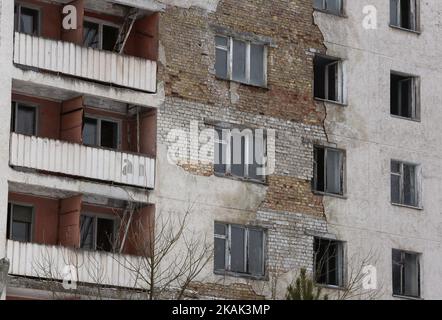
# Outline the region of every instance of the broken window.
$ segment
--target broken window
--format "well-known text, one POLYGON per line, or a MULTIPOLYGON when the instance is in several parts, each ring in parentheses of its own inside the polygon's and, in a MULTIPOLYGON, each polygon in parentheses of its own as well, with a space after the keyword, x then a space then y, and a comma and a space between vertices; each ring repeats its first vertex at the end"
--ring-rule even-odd
POLYGON ((20 205, 12 203, 8 203, 8 214, 7 235, 9 240, 24 242, 32 242, 33 211, 33 206, 28 206, 20 205))
POLYGON ((407 252, 399 250, 393 249, 392 254, 392 267, 393 289, 393 294, 403 296, 413 297, 417 298, 420 297, 420 254, 407 252))
POLYGON ((38 36, 40 31, 39 32, 40 24, 40 14, 39 10, 31 8, 26 7, 21 5, 16 5, 14 8, 14 23, 15 31, 27 34, 32 35, 38 36))
POLYGON ((417 31, 418 27, 418 0, 390 0, 390 25, 410 30, 417 31))
POLYGON ((417 165, 405 163, 393 160, 391 163, 391 199, 392 203, 410 206, 417 207, 419 203, 417 179, 418 166, 417 165))
POLYGON ((215 232, 214 265, 215 271, 228 271, 240 274, 246 274, 254 276, 263 276, 265 273, 265 260, 264 253, 265 233, 262 229, 233 225, 219 223, 215 223, 215 232))
POLYGON ((313 0, 313 5, 315 9, 322 10, 332 14, 339 15, 341 15, 343 10, 342 9, 342 4, 343 0, 313 0))
POLYGON ((37 132, 37 107, 23 104, 22 103, 12 102, 11 107, 12 105, 12 115, 11 119, 12 119, 11 127, 13 132, 20 134, 26 135, 35 136, 37 132))
POLYGON ((84 21, 83 28, 83 45, 87 47, 109 51, 113 51, 119 34, 119 27, 102 22, 88 21, 84 21))
POLYGON ((319 284, 333 286, 342 287, 344 283, 344 262, 343 260, 344 256, 343 243, 339 241, 319 238, 314 238, 314 255, 315 277, 315 282, 319 284))
POLYGON ((343 90, 342 69, 342 65, 341 60, 334 58, 325 57, 321 56, 316 56, 314 59, 314 92, 315 98, 343 103, 343 90))
POLYGON ((313 182, 315 191, 329 194, 344 195, 344 151, 336 149, 316 146, 314 149, 314 180, 313 182))
POLYGON ((248 41, 239 40, 223 36, 215 36, 216 56, 215 68, 217 77, 224 79, 237 81, 243 83, 259 86, 266 86, 267 51, 266 46, 262 44, 255 43, 248 41))
POLYGON ((261 130, 254 130, 246 129, 241 131, 237 129, 232 130, 228 129, 216 128, 214 172, 219 175, 230 176, 262 182, 266 181, 265 173, 267 150, 267 145, 266 134, 261 130))
POLYGON ((100 217, 89 215, 81 215, 80 222, 80 248, 88 250, 96 250, 101 251, 112 252, 114 249, 116 230, 116 226, 115 219, 109 218, 100 217))
POLYGON ((83 132, 83 142, 85 145, 94 146, 113 149, 118 149, 119 145, 119 123, 111 120, 88 117, 85 117, 84 121, 83 132))
POLYGON ((420 118, 419 113, 419 81, 417 77, 408 75, 403 75, 395 73, 391 73, 391 100, 390 104, 391 106, 391 114, 397 116, 417 120, 420 118))

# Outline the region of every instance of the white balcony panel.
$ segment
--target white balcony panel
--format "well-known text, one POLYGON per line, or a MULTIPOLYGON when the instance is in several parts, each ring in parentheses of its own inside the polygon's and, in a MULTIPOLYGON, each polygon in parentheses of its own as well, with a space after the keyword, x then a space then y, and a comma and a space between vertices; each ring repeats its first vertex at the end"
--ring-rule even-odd
POLYGON ((7 257, 10 261, 10 265, 9 274, 13 275, 40 278, 50 278, 56 280, 62 280, 66 279, 66 270, 73 270, 77 277, 78 282, 130 288, 143 288, 143 282, 140 281, 135 271, 142 262, 142 258, 131 256, 102 252, 88 251, 57 246, 52 246, 29 243, 25 243, 7 240, 7 257))
POLYGON ((73 44, 68 42, 52 40, 20 33, 16 32, 14 46, 14 63, 26 66, 91 80, 149 92, 153 93, 156 92, 156 81, 157 63, 154 61, 130 56, 120 55, 116 53, 88 48, 73 44))
POLYGON ((11 134, 10 157, 10 165, 24 168, 33 169, 79 177, 140 187, 153 189, 155 185, 155 160, 144 155, 127 153, 100 148, 90 147, 58 140, 47 139, 31 136, 27 136, 14 133, 11 134))

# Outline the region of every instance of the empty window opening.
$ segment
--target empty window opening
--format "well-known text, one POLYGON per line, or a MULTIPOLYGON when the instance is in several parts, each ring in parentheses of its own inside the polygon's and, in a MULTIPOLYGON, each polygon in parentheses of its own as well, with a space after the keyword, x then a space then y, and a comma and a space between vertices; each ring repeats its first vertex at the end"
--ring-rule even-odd
POLYGON ((410 30, 417 31, 418 21, 418 0, 390 0, 390 25, 410 30))
POLYGON ((416 207, 418 207, 419 203, 418 188, 418 167, 417 165, 405 163, 397 161, 391 161, 391 200, 393 204, 398 204, 416 207))
POLYGON ((343 94, 342 71, 342 65, 341 60, 335 58, 331 58, 319 56, 314 57, 314 90, 315 98, 343 103, 343 94))
POLYGON ((85 145, 103 147, 103 148, 118 149, 120 137, 119 136, 119 122, 103 119, 93 118, 89 117, 85 117, 84 121, 83 132, 83 142, 85 145))
POLYGON ((219 223, 215 223, 215 230, 214 267, 215 271, 227 272, 257 276, 265 276, 265 258, 264 253, 265 237, 265 233, 262 229, 219 223))
POLYGON ((12 102, 12 107, 11 128, 13 132, 20 134, 34 136, 37 134, 37 107, 23 104, 22 103, 12 102))
POLYGON ((116 224, 115 219, 110 218, 106 218, 89 215, 81 215, 80 224, 80 248, 88 250, 93 250, 110 252, 114 251, 115 240, 116 232, 116 224))
POLYGON ((26 7, 19 5, 15 5, 14 10, 14 27, 15 31, 27 34, 32 35, 38 36, 40 31, 40 14, 39 10, 26 7))
POLYGON ((313 0, 313 5, 315 9, 322 10, 332 14, 339 15, 341 15, 343 10, 343 0, 313 0))
POLYGON ((83 30, 83 45, 87 47, 109 51, 113 51, 118 37, 119 31, 119 27, 105 23, 101 22, 89 21, 84 21, 83 30))
POLYGON ((314 255, 315 277, 315 282, 319 284, 340 287, 342 287, 344 283, 344 264, 343 257, 344 253, 343 246, 343 242, 318 238, 314 238, 314 255))
POLYGON ((228 129, 217 128, 215 140, 215 159, 214 170, 217 175, 230 176, 247 179, 260 182, 265 182, 266 178, 265 174, 265 170, 267 158, 267 140, 265 132, 261 130, 254 130, 246 129, 241 131, 237 129, 232 130, 228 129))
POLYGON ((420 275, 420 254, 407 252, 399 250, 393 249, 392 256, 392 267, 393 289, 393 294, 395 295, 419 298, 421 296, 420 275))
POLYGON ((33 214, 34 210, 32 206, 27 206, 10 203, 8 205, 8 212, 7 235, 9 240, 17 241, 22 242, 32 242, 33 222, 33 214))
POLYGON ((397 116, 410 119, 417 120, 419 119, 419 91, 418 84, 419 82, 417 77, 408 75, 402 75, 394 73, 391 73, 391 114, 397 116))
POLYGON ((314 149, 314 180, 313 182, 315 191, 328 194, 343 195, 344 193, 344 152, 341 150, 317 146, 314 149))
POLYGON ((266 86, 267 50, 266 45, 234 39, 230 37, 215 36, 216 56, 215 68, 217 77, 224 79, 231 80, 247 84, 264 87, 266 86))

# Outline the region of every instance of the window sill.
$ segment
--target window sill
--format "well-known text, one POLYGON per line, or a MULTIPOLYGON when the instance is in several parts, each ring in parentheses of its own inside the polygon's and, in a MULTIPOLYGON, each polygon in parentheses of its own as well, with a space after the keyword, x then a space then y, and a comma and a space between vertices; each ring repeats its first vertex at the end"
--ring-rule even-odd
POLYGON ((411 209, 419 211, 423 211, 425 209, 421 206, 414 206, 402 204, 394 203, 392 202, 391 204, 394 206, 399 207, 411 209))
POLYGON ((251 280, 262 281, 269 281, 269 280, 268 276, 256 276, 248 274, 245 274, 227 271, 217 270, 216 271, 215 269, 214 274, 220 276, 225 276, 230 277, 247 279, 251 280))
POLYGON ((391 117, 396 119, 410 121, 417 123, 421 123, 421 119, 415 118, 409 118, 405 117, 392 114, 390 114, 391 117))
POLYGON ((405 296, 393 294, 392 296, 395 298, 396 298, 404 300, 410 300, 421 301, 425 299, 421 297, 417 297, 405 296))
POLYGON ((418 30, 409 29, 398 26, 390 24, 389 23, 389 27, 393 29, 400 30, 398 31, 403 31, 414 34, 419 35, 422 33, 420 32, 422 31, 418 30))
POLYGON ((259 89, 266 90, 266 91, 269 90, 268 86, 267 84, 263 85, 250 84, 250 83, 243 82, 231 79, 225 78, 220 77, 215 75, 215 77, 217 80, 231 82, 247 86, 259 89))
POLYGON ((267 179, 266 181, 261 181, 244 178, 232 176, 230 175, 226 175, 218 173, 214 173, 214 177, 229 179, 241 182, 244 182, 256 184, 265 186, 269 186, 268 185, 267 179))
POLYGON ((322 289, 334 290, 339 291, 343 291, 347 289, 343 286, 337 286, 333 285, 321 284, 315 283, 315 286, 322 289))
POLYGON ((341 12, 342 13, 335 13, 331 11, 324 9, 314 8, 314 12, 315 11, 322 13, 327 14, 338 17, 343 18, 347 18, 349 17, 345 14, 341 12))
POLYGON ((320 196, 332 197, 341 199, 346 200, 349 198, 345 195, 343 195, 328 193, 324 192, 316 191, 313 190, 313 194, 320 196))
POLYGON ((332 104, 344 107, 348 106, 348 104, 342 102, 331 100, 325 99, 314 97, 314 100, 319 102, 323 102, 332 104))

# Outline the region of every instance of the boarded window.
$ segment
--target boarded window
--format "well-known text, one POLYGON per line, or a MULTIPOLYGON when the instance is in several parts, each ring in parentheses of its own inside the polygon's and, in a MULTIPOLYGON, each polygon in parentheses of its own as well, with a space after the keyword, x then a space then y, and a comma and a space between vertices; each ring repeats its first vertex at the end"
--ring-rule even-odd
POLYGON ((343 286, 344 275, 343 260, 343 242, 318 238, 314 238, 314 255, 315 277, 316 283, 326 285, 341 287, 343 286))
POLYGON ((402 75, 394 73, 391 73, 391 85, 390 89, 391 97, 390 103, 391 109, 391 114, 397 116, 410 119, 417 120, 420 118, 419 111, 419 89, 418 85, 419 83, 418 78, 413 76, 407 75, 402 75))
POLYGON ((216 57, 215 68, 217 77, 225 79, 253 85, 265 87, 267 82, 266 79, 267 57, 267 50, 265 45, 248 41, 235 39, 223 36, 215 36, 216 57))
POLYGON ((337 149, 321 147, 318 146, 314 148, 314 180, 313 182, 315 191, 331 194, 342 195, 344 194, 344 155, 343 151, 337 149))
POLYGON ((243 226, 231 225, 219 223, 215 223, 215 236, 214 265, 215 271, 226 271, 241 274, 246 274, 256 276, 263 276, 265 273, 264 263, 265 264, 264 248, 265 234, 263 230, 254 228, 250 228, 243 226))
POLYGON ((13 102, 12 105, 12 128, 13 132, 20 134, 27 135, 37 135, 37 109, 36 107, 13 102))
POLYGON ((410 30, 417 31, 418 21, 418 4, 417 0, 390 0, 390 25, 410 30))
POLYGON ((343 9, 342 6, 342 0, 313 0, 313 5, 315 9, 317 9, 325 11, 332 14, 338 15, 342 14, 343 9))
POLYGON ((342 70, 342 65, 340 60, 335 58, 331 58, 319 56, 316 56, 314 60, 314 92, 315 98, 333 101, 343 103, 343 93, 342 70))
POLYGON ((418 189, 417 180, 417 166, 413 164, 410 164, 397 161, 391 161, 391 201, 395 204, 399 204, 416 207, 419 205, 418 189))
POLYGON ((33 207, 20 205, 9 203, 8 206, 8 229, 7 231, 8 239, 15 241, 26 242, 32 242, 33 213, 33 207))
POLYGON ((416 298, 420 297, 420 254, 407 252, 393 249, 392 256, 392 268, 393 290, 393 294, 403 296, 416 297, 416 298))

